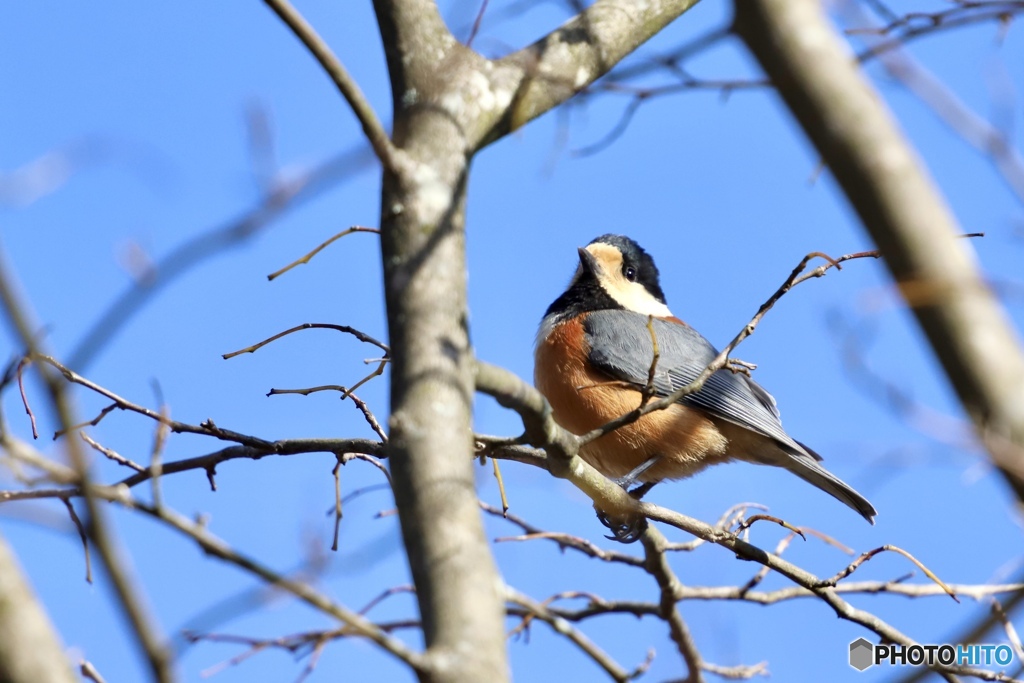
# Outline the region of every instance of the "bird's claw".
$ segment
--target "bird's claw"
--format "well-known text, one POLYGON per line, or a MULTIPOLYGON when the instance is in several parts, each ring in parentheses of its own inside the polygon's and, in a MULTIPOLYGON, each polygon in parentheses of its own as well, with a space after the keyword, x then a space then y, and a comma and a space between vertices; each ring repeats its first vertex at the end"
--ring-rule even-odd
POLYGON ((606 535, 605 538, 627 544, 635 542, 640 539, 647 528, 647 521, 645 517, 639 516, 633 518, 626 521, 621 519, 613 520, 603 512, 599 510, 597 514, 599 521, 611 531, 613 535, 606 535))
MULTIPOLYGON (((639 540, 647 528, 647 519, 642 516, 633 516, 629 518, 617 518, 613 520, 604 511, 597 509, 597 516, 600 522, 613 533, 605 538, 627 544, 639 540)), ((639 500, 654 486, 656 482, 646 482, 629 491, 629 488, 635 481, 635 477, 627 475, 627 477, 611 480, 622 488, 634 499, 639 500)))

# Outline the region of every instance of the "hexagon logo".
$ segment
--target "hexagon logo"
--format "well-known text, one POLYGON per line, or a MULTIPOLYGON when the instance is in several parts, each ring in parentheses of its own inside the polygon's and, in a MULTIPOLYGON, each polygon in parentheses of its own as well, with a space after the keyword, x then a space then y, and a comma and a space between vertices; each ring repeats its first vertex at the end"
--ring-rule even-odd
POLYGON ((849 662, 852 667, 859 671, 863 671, 874 665, 874 647, 869 641, 862 637, 850 643, 849 650, 849 662))

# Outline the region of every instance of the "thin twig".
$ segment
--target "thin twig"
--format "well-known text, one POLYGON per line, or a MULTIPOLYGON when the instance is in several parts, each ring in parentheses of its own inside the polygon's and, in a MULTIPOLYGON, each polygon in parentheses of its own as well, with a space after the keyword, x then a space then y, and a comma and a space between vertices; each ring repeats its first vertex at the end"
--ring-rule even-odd
POLYGON ((502 505, 502 510, 503 516, 507 516, 509 508, 509 505, 500 468, 497 459, 492 458, 493 473, 499 490, 500 498, 502 505))
POLYGON ((758 676, 769 677, 768 662, 764 661, 754 665, 723 666, 704 662, 702 664, 703 670, 707 672, 728 680, 748 680, 758 676))
MULTIPOLYGON (((380 424, 366 402, 351 392, 354 390, 341 385, 319 385, 319 386, 295 389, 283 389, 273 388, 268 392, 267 396, 294 394, 305 396, 324 391, 336 391, 341 393, 342 400, 347 398, 352 400, 354 404, 363 415, 367 423, 376 434, 381 438, 382 442, 387 443, 387 436, 380 424)), ((366 378, 359 383, 365 383, 366 378)))
POLYGON ((66 507, 72 522, 79 534, 83 547, 86 571, 85 579, 87 583, 92 584, 92 573, 91 556, 89 551, 88 536, 86 530, 71 501, 67 498, 63 498, 62 501, 66 507))
POLYGON ((262 341, 239 350, 221 355, 226 360, 247 353, 253 353, 264 346, 283 337, 296 332, 309 329, 331 329, 355 336, 358 340, 376 346, 388 354, 389 347, 371 336, 349 326, 325 323, 304 323, 274 335, 262 341))
POLYGON ((359 226, 353 226, 336 234, 315 248, 304 256, 267 276, 268 281, 272 281, 281 275, 300 265, 307 264, 317 254, 331 244, 341 238, 350 234, 358 232, 380 234, 379 229, 359 226))
POLYGON ((548 539, 556 542, 561 549, 571 548, 594 558, 610 562, 615 562, 639 567, 643 566, 643 559, 616 551, 601 549, 588 540, 562 532, 548 532, 538 528, 515 515, 499 509, 481 501, 480 508, 489 514, 500 517, 524 530, 525 535, 512 537, 502 537, 495 539, 495 542, 518 542, 539 539, 548 539))
POLYGON ((382 427, 374 414, 370 409, 366 402, 362 400, 353 393, 351 389, 347 390, 342 388, 343 394, 342 399, 347 398, 351 400, 362 414, 367 423, 370 427, 380 438, 383 443, 387 443, 388 438, 382 427))
MULTIPOLYGON (((674 596, 676 600, 717 601, 745 602, 758 605, 771 605, 783 602, 811 598, 820 599, 815 593, 799 585, 768 591, 746 590, 746 586, 702 586, 678 585, 674 596)), ((568 591, 555 597, 585 597, 591 602, 582 609, 550 608, 552 612, 565 619, 575 622, 606 615, 627 614, 639 617, 648 616, 659 616, 661 608, 659 603, 622 600, 608 600, 592 594, 575 591, 568 591)), ((872 581, 841 583, 833 589, 836 594, 851 595, 894 595, 912 599, 945 596, 945 591, 935 584, 908 584, 898 579, 890 581, 872 581)), ((952 585, 953 589, 961 596, 965 595, 977 600, 994 595, 1015 595, 1024 590, 1023 584, 982 584, 978 585, 952 585)), ((956 640, 953 642, 969 642, 969 640, 956 640)))
MULTIPOLYGON (((46 363, 57 369, 68 382, 81 385, 115 402, 119 409, 138 413, 156 421, 165 423, 175 433, 192 433, 205 435, 228 441, 233 441, 258 448, 268 448, 270 443, 261 439, 217 427, 210 419, 197 426, 169 419, 157 412, 123 398, 111 391, 81 376, 50 356, 38 353, 33 356, 34 360, 46 363)), ((63 432, 68 432, 72 423, 65 427, 63 432)))
POLYGON ((88 444, 92 448, 114 462, 139 472, 145 472, 146 468, 123 456, 115 451, 100 444, 90 437, 85 431, 79 433, 80 438, 88 444))
MULTIPOLYGON (((732 506, 723 513, 715 525, 716 528, 728 531, 742 520, 750 508, 766 511, 768 507, 757 503, 743 502, 732 506)), ((681 543, 666 543, 665 550, 674 552, 683 551, 690 552, 707 542, 701 538, 695 538, 693 540, 681 543)))
POLYGON ((410 584, 406 584, 387 589, 369 601, 358 613, 364 616, 372 609, 388 598, 401 594, 415 594, 416 590, 414 585, 410 584))
POLYGON ((929 14, 916 12, 894 19, 887 26, 870 26, 846 30, 847 34, 873 35, 882 36, 889 35, 894 36, 886 40, 874 43, 869 49, 857 55, 858 61, 865 62, 883 55, 890 51, 905 48, 911 41, 940 32, 984 22, 1000 22, 1007 21, 1015 14, 1024 12, 1024 2, 992 2, 991 9, 986 6, 990 3, 955 1, 955 8, 929 14), (976 9, 990 9, 965 16, 953 16, 965 8, 969 10, 976 9))
POLYGON ((112 403, 101 410, 97 417, 89 421, 80 423, 72 426, 66 429, 60 429, 55 432, 54 439, 87 426, 97 426, 102 419, 108 414, 118 408, 118 403, 112 403))
MULTIPOLYGON (((375 455, 368 452, 345 452, 342 457, 343 464, 347 464, 350 460, 356 459, 365 461, 372 465, 380 471, 388 481, 389 486, 393 486, 391 475, 387 467, 381 461, 379 457, 385 455, 387 452, 382 443, 381 447, 375 455)), ((370 449, 363 449, 364 451, 370 449)))
POLYGON ((649 367, 647 381, 641 393, 641 402, 639 407, 646 405, 655 393, 655 381, 657 366, 660 359, 660 350, 655 329, 653 323, 654 319, 654 315, 649 315, 646 325, 651 339, 652 347, 652 360, 649 367))
POLYGON ((94 683, 106 683, 105 679, 102 676, 96 669, 92 663, 86 660, 82 660, 80 664, 80 671, 83 676, 94 683))
POLYGON ((489 0, 482 0, 480 8, 478 11, 465 44, 467 47, 471 47, 474 40, 478 33, 482 23, 482 21, 488 7, 489 0))
POLYGON ((154 434, 154 443, 150 454, 151 490, 154 505, 158 507, 162 506, 162 496, 160 484, 160 479, 162 472, 162 455, 169 433, 168 422, 170 421, 169 408, 163 400, 157 385, 158 402, 160 406, 159 412, 162 419, 156 423, 154 434))
POLYGON ((33 439, 38 439, 38 433, 35 416, 29 404, 25 390, 23 380, 23 370, 30 362, 29 358, 25 357, 17 364, 17 379, 20 394, 25 411, 30 420, 31 428, 33 439))
POLYGON ((340 528, 340 524, 343 516, 340 475, 340 470, 343 464, 341 456, 338 456, 332 471, 334 482, 335 503, 334 506, 334 523, 333 536, 331 550, 336 552, 338 549, 338 544, 340 528))
MULTIPOLYGON (((315 453, 342 453, 345 462, 351 459, 363 459, 377 467, 389 478, 387 469, 378 458, 387 456, 383 443, 364 439, 313 439, 285 440, 268 442, 268 446, 260 448, 242 445, 233 446, 205 455, 164 463, 161 471, 164 476, 192 470, 203 470, 211 479, 218 465, 224 462, 239 459, 257 460, 269 456, 288 456, 315 453)), ((0 490, 0 504, 5 501, 81 497, 84 491, 78 486, 46 489, 18 490, 0 490)), ((108 486, 94 485, 112 491, 122 487, 130 489, 152 479, 152 471, 145 469, 108 486)), ((257 437, 245 437, 252 440, 257 437)))
POLYGON ((206 527, 187 518, 166 507, 157 508, 134 498, 125 489, 117 489, 108 496, 104 491, 99 493, 109 500, 139 511, 161 522, 195 542, 202 550, 257 577, 267 585, 286 591, 313 607, 336 618, 344 624, 346 634, 357 635, 368 639, 409 666, 418 673, 426 671, 426 660, 422 655, 388 634, 356 612, 336 603, 313 588, 308 582, 283 575, 230 547, 226 542, 212 534, 206 527))
POLYGON ((740 532, 750 528, 752 524, 758 521, 769 521, 777 524, 789 530, 794 534, 799 535, 805 542, 807 538, 802 530, 775 516, 764 514, 755 514, 741 522, 737 531, 740 532))
POLYGON ((386 131, 360 89, 340 61, 313 28, 287 0, 263 0, 271 8, 302 42, 327 73, 350 106, 381 163, 387 170, 396 171, 399 165, 399 152, 393 145, 386 131))
POLYGON ((959 599, 954 591, 921 562, 908 552, 896 546, 888 544, 863 553, 846 567, 834 576, 824 581, 822 585, 834 586, 841 580, 851 574, 861 565, 875 556, 883 552, 895 552, 910 560, 930 579, 938 585, 955 601, 959 603, 959 599))
POLYGON ((1015 627, 1010 620, 1007 613, 997 599, 991 598, 991 609, 993 613, 1001 622, 1008 639, 1014 648, 1018 662, 1024 660, 1024 647, 1015 627))
MULTIPOLYGON (((888 641, 906 646, 916 644, 913 640, 877 616, 854 607, 841 598, 836 587, 778 556, 750 544, 733 534, 717 530, 702 522, 678 513, 647 502, 640 502, 638 506, 641 513, 649 519, 659 521, 704 538, 733 552, 745 559, 760 563, 781 574, 821 599, 833 609, 839 617, 860 624, 888 641)), ((1010 680, 1003 675, 969 666, 934 664, 933 669, 948 674, 982 677, 987 680, 1010 680)), ((949 586, 942 584, 943 593, 949 594, 952 590, 949 586)))
MULTIPOLYGON (((213 676, 232 666, 239 665, 260 652, 273 648, 284 650, 296 656, 310 655, 311 661, 316 655, 318 650, 332 640, 341 639, 355 635, 348 627, 337 629, 303 632, 274 638, 262 639, 229 634, 185 632, 184 636, 189 643, 205 642, 247 645, 249 649, 225 661, 203 670, 200 675, 205 678, 213 676)), ((376 623, 376 627, 387 633, 397 630, 411 628, 420 628, 419 622, 411 619, 376 623)), ((310 669, 308 664, 299 680, 307 677, 310 669)))
POLYGON ((614 680, 620 683, 625 683, 632 679, 632 674, 624 669, 605 652, 571 624, 552 613, 547 607, 533 599, 506 585, 505 590, 506 600, 523 608, 533 617, 549 624, 555 632, 567 638, 598 665, 614 680))

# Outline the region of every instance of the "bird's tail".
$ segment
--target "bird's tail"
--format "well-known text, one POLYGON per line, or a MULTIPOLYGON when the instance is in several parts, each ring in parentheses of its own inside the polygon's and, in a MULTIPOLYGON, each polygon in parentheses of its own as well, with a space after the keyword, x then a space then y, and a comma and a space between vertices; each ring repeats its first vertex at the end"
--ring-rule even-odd
POLYGON ((877 512, 871 503, 854 489, 820 465, 812 456, 815 452, 808 449, 809 453, 792 453, 783 466, 791 472, 809 483, 831 495, 863 516, 869 523, 874 524, 874 518, 877 512))

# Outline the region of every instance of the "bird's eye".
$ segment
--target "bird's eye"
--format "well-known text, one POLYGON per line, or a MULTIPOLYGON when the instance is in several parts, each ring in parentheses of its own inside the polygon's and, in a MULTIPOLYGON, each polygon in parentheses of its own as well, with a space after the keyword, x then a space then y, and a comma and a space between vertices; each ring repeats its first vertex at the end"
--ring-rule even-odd
POLYGON ((635 282, 637 277, 637 273, 634 267, 629 266, 624 269, 624 275, 627 280, 631 282, 635 282))

